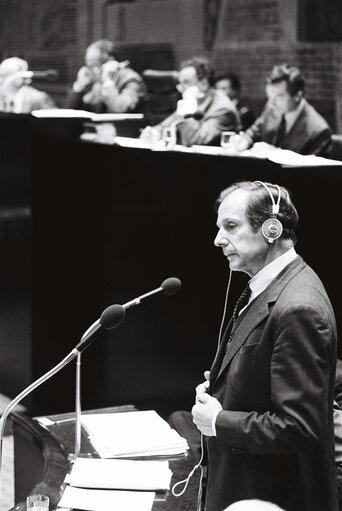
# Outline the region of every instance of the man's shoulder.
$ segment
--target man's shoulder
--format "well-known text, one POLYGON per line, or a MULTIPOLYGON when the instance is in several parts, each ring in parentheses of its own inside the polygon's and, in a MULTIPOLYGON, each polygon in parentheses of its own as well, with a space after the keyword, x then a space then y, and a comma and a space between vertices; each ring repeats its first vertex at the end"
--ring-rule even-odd
POLYGON ((293 262, 288 265, 285 269, 282 276, 280 275, 281 288, 278 297, 279 303, 291 306, 292 303, 298 303, 305 307, 311 307, 315 309, 328 310, 332 312, 332 308, 329 297, 321 280, 317 274, 301 257, 297 257, 293 262))
POLYGON ((236 113, 237 113, 237 109, 233 102, 228 98, 226 94, 219 90, 213 89, 212 92, 212 107, 228 111, 232 111, 236 113))
POLYGON ((35 100, 38 99, 48 97, 48 95, 47 93, 33 87, 29 85, 25 86, 25 94, 35 100))
POLYGON ((132 68, 128 67, 121 67, 119 71, 118 76, 118 80, 124 82, 135 81, 140 82, 138 83, 143 82, 143 80, 141 76, 135 71, 132 68))
POLYGON ((312 129, 314 129, 318 131, 329 130, 330 132, 330 128, 327 122, 321 114, 306 100, 303 109, 302 115, 306 118, 308 126, 312 129))

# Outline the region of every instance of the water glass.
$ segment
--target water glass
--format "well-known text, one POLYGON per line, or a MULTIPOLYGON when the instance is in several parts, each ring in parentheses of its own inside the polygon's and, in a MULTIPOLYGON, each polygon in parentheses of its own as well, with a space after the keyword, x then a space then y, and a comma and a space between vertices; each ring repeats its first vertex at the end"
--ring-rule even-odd
POLYGON ((221 137, 220 144, 223 150, 226 150, 231 147, 231 142, 230 140, 233 135, 235 135, 235 132, 233 131, 224 131, 221 133, 221 137))
POLYGON ((176 127, 174 126, 167 126, 169 127, 164 127, 162 130, 162 139, 164 143, 165 149, 172 149, 175 147, 176 143, 176 127))
POLYGON ((45 495, 37 494, 33 494, 35 495, 29 495, 26 500, 27 500, 27 506, 26 504, 27 511, 48 511, 49 507, 49 497, 45 495))

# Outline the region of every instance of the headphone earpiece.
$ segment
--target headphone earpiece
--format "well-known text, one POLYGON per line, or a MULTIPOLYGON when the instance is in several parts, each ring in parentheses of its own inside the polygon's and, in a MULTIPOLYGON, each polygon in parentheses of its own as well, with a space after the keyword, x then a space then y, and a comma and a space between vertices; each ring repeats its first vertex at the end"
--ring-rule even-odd
POLYGON ((274 240, 279 238, 281 235, 283 231, 283 227, 280 221, 276 218, 268 218, 262 225, 261 230, 264 237, 268 243, 273 243, 274 240))
POLYGON ((276 185, 278 192, 277 204, 268 186, 263 182, 259 181, 255 181, 255 183, 261 184, 267 191, 270 196, 272 203, 272 217, 264 221, 261 227, 262 234, 267 242, 271 244, 274 240, 278 239, 281 235, 283 231, 283 227, 281 221, 276 217, 279 213, 279 209, 281 194, 280 186, 276 185))

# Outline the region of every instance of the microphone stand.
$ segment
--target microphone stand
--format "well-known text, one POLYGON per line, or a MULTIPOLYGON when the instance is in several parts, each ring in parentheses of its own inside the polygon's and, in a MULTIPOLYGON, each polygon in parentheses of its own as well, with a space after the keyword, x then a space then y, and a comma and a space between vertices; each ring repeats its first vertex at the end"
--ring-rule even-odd
MULTIPOLYGON (((14 407, 23 399, 35 389, 43 383, 53 376, 68 364, 72 360, 75 358, 78 352, 77 348, 74 348, 65 358, 54 367, 30 385, 14 398, 8 405, 5 409, 1 417, 0 422, 0 483, 1 483, 2 465, 2 461, 3 439, 6 421, 8 416, 14 407)), ((1 484, 0 485, 0 493, 1 491, 1 484)))
MULTIPOLYGON (((80 453, 81 449, 81 433, 82 429, 81 418, 81 352, 78 352, 77 354, 75 386, 75 436, 74 459, 77 459, 80 453)), ((141 301, 154 295, 163 292, 164 290, 162 286, 159 287, 140 296, 122 305, 122 309, 127 309, 141 304, 141 301)), ((88 335, 92 332, 97 329, 100 323, 99 319, 94 322, 82 336, 81 341, 88 335)))
MULTIPOLYGON (((80 453, 81 447, 81 362, 81 351, 78 351, 77 356, 76 366, 75 391, 75 436, 74 459, 76 460, 80 453)), ((82 336, 81 341, 91 332, 97 328, 100 323, 98 319, 92 324, 82 336)))

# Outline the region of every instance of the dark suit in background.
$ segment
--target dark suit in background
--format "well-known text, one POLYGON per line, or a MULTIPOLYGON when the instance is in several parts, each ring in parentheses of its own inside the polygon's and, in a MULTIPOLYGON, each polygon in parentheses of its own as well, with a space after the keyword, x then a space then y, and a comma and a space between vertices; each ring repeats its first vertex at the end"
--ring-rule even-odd
POLYGON ((262 113, 256 120, 252 126, 246 131, 246 135, 250 138, 253 143, 260 141, 266 142, 281 148, 291 150, 301 154, 310 154, 326 156, 329 155, 331 140, 331 131, 327 123, 323 117, 303 98, 304 106, 296 121, 289 131, 283 134, 279 140, 278 132, 281 121, 281 114, 267 104, 262 113))

